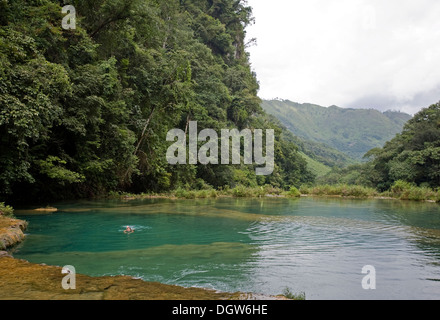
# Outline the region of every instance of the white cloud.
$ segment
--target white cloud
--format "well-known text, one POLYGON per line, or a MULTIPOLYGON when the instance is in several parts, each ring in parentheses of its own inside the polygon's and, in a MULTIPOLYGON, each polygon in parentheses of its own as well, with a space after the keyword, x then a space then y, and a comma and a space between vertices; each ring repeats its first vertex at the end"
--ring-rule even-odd
POLYGON ((280 0, 249 0, 247 4, 252 5, 256 24, 248 28, 248 37, 257 37, 257 46, 249 48, 253 68, 256 72, 261 85, 260 94, 261 98, 273 98, 277 97, 294 101, 315 103, 326 106, 335 104, 344 107, 372 107, 384 110, 395 109, 413 113, 420 109, 440 100, 440 1, 436 0, 280 0), (356 105, 373 101, 374 105, 356 105))

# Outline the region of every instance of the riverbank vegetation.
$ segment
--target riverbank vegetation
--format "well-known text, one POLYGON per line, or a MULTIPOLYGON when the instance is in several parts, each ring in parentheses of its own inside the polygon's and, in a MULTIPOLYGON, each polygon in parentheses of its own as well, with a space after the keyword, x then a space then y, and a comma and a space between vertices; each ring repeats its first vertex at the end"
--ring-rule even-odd
POLYGON ((298 198, 307 196, 352 198, 359 199, 389 199, 419 201, 440 202, 440 191, 425 187, 420 187, 401 181, 397 181, 389 191, 380 192, 373 188, 355 185, 342 184, 332 185, 325 185, 303 186, 299 188, 292 187, 288 190, 274 187, 268 185, 252 188, 241 186, 237 186, 233 188, 218 189, 210 188, 199 190, 180 188, 173 191, 157 193, 154 192, 137 194, 122 192, 113 192, 109 193, 108 198, 126 199, 153 198, 194 199, 213 198, 227 197, 246 198, 278 197, 287 198, 298 198))
POLYGON ((300 192, 305 195, 326 196, 335 196, 359 198, 386 198, 403 200, 426 201, 431 201, 440 202, 440 190, 436 190, 428 187, 420 187, 404 181, 398 180, 389 190, 381 192, 374 188, 357 185, 340 184, 332 185, 319 185, 311 187, 304 187, 300 188, 300 192))
POLYGON ((254 187, 247 187, 240 185, 233 188, 228 187, 216 189, 209 187, 199 190, 180 188, 172 191, 157 193, 153 192, 147 193, 135 194, 123 192, 112 192, 108 194, 108 198, 132 199, 141 198, 161 197, 166 198, 189 199, 214 198, 225 197, 247 198, 262 197, 280 197, 299 198, 301 195, 300 191, 296 188, 292 187, 287 190, 269 185, 254 187))
POLYGON ((283 291, 283 296, 284 296, 289 299, 294 300, 306 300, 306 296, 305 292, 302 292, 296 293, 292 291, 291 290, 290 288, 286 287, 283 291))

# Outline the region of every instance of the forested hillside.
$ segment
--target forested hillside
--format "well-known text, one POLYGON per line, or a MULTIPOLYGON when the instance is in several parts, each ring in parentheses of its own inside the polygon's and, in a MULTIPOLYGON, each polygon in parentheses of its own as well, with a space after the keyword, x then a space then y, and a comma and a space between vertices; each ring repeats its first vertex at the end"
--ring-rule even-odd
POLYGON ((358 162, 347 155, 322 143, 312 141, 301 138, 295 135, 289 130, 273 115, 268 115, 269 119, 282 129, 282 134, 283 140, 289 141, 296 145, 300 153, 306 160, 309 170, 317 177, 321 177, 333 169, 331 168, 343 168, 358 162))
POLYGON ((112 191, 144 192, 169 190, 179 187, 195 188, 243 185, 250 186, 269 184, 281 187, 297 186, 314 180, 294 142, 282 138, 282 129, 265 114, 260 105, 256 75, 251 70, 245 44, 245 29, 252 21, 252 11, 243 0, 73 0, 68 3, 76 8, 76 29, 66 30, 62 28, 64 1, 46 0, 0 0, 0 198, 10 201, 54 200, 67 198, 96 196, 112 191), (189 121, 198 121, 198 129, 248 128, 275 129, 275 172, 269 176, 256 176, 253 165, 208 166, 198 165, 173 166, 168 164, 165 156, 167 148, 166 133, 173 128, 187 129, 189 121))
POLYGON ((324 144, 341 152, 358 161, 362 160, 365 153, 374 148, 383 146, 386 141, 388 141, 401 131, 404 125, 412 116, 399 112, 387 112, 383 113, 377 110, 369 109, 346 109, 333 106, 327 108, 311 104, 301 104, 285 100, 263 101, 262 107, 265 111, 275 116, 292 132, 297 136, 308 141, 324 144))
POLYGON ((417 185, 435 188, 440 187, 440 102, 420 111, 405 126, 402 132, 390 141, 382 148, 373 149, 366 155, 371 158, 367 171, 370 181, 380 189, 387 189, 397 181, 404 181, 417 185))
POLYGON ((440 187, 440 102, 423 109, 404 125, 403 131, 385 144, 383 148, 374 148, 365 155, 370 160, 364 164, 352 166, 342 169, 335 169, 321 180, 329 184, 345 183, 373 187, 381 191, 393 189, 399 191, 417 186, 427 188, 436 189, 440 187))

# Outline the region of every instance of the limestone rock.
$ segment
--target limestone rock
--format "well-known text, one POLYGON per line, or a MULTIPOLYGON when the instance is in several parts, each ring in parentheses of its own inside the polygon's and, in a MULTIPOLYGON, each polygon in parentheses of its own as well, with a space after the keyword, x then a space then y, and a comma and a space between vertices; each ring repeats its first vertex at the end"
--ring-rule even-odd
POLYGON ((92 277, 76 273, 76 289, 65 290, 62 286, 62 280, 65 275, 61 273, 62 267, 42 265, 8 257, 0 257, 0 299, 15 300, 213 300, 236 299, 240 297, 236 294, 224 293, 198 288, 185 288, 177 286, 145 281, 126 276, 107 277, 92 277))
POLYGON ((15 245, 24 240, 25 236, 23 232, 27 227, 27 222, 25 221, 2 216, 0 216, 0 250, 5 250, 15 245))
POLYGON ((3 257, 13 257, 6 251, 0 251, 0 258, 3 257))

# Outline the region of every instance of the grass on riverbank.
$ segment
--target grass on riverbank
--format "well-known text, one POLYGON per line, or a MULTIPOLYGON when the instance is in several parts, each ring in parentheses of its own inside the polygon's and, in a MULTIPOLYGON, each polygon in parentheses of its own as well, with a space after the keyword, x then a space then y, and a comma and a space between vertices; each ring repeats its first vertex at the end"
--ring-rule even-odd
POLYGON ((134 194, 126 193, 111 193, 109 197, 124 198, 165 197, 166 198, 191 199, 228 197, 247 198, 275 197, 296 198, 303 196, 327 196, 366 199, 371 198, 389 198, 403 200, 423 201, 440 202, 440 190, 436 190, 426 187, 420 187, 401 181, 397 181, 389 191, 381 192, 373 188, 363 186, 342 184, 334 185, 303 186, 299 189, 292 187, 288 190, 283 189, 267 185, 258 187, 252 187, 238 186, 234 188, 224 188, 218 189, 208 188, 200 190, 191 190, 183 188, 179 188, 173 191, 162 193, 134 194))
POLYGON ((440 189, 436 190, 424 186, 420 187, 404 181, 398 180, 400 181, 396 181, 389 191, 382 193, 385 195, 403 200, 426 201, 431 201, 440 202, 440 189))
POLYGON ((191 190, 183 188, 179 188, 173 191, 162 193, 146 193, 142 194, 120 193, 110 193, 109 197, 114 198, 112 197, 120 198, 118 197, 131 198, 154 197, 161 197, 185 199, 215 198, 222 197, 229 197, 246 198, 270 196, 277 197, 282 197, 297 198, 301 196, 300 190, 292 186, 289 190, 286 190, 267 185, 268 186, 252 187, 246 187, 241 185, 234 188, 228 188, 216 189, 210 188, 199 190, 191 190))
POLYGON ((370 198, 379 196, 379 192, 375 189, 362 186, 352 185, 339 184, 337 185, 322 185, 310 187, 301 187, 300 190, 301 194, 307 195, 326 196, 338 196, 345 197, 366 198, 370 198))
POLYGON ((373 188, 355 185, 337 184, 339 185, 324 185, 309 187, 301 187, 300 190, 301 194, 307 195, 326 196, 335 196, 359 198, 390 198, 402 200, 425 201, 429 201, 440 202, 440 190, 435 190, 431 188, 418 186, 402 181, 396 181, 389 191, 381 192, 373 188))
POLYGON ((305 292, 295 293, 290 290, 290 288, 286 287, 284 290, 282 295, 289 299, 294 300, 306 300, 306 296, 305 292))

